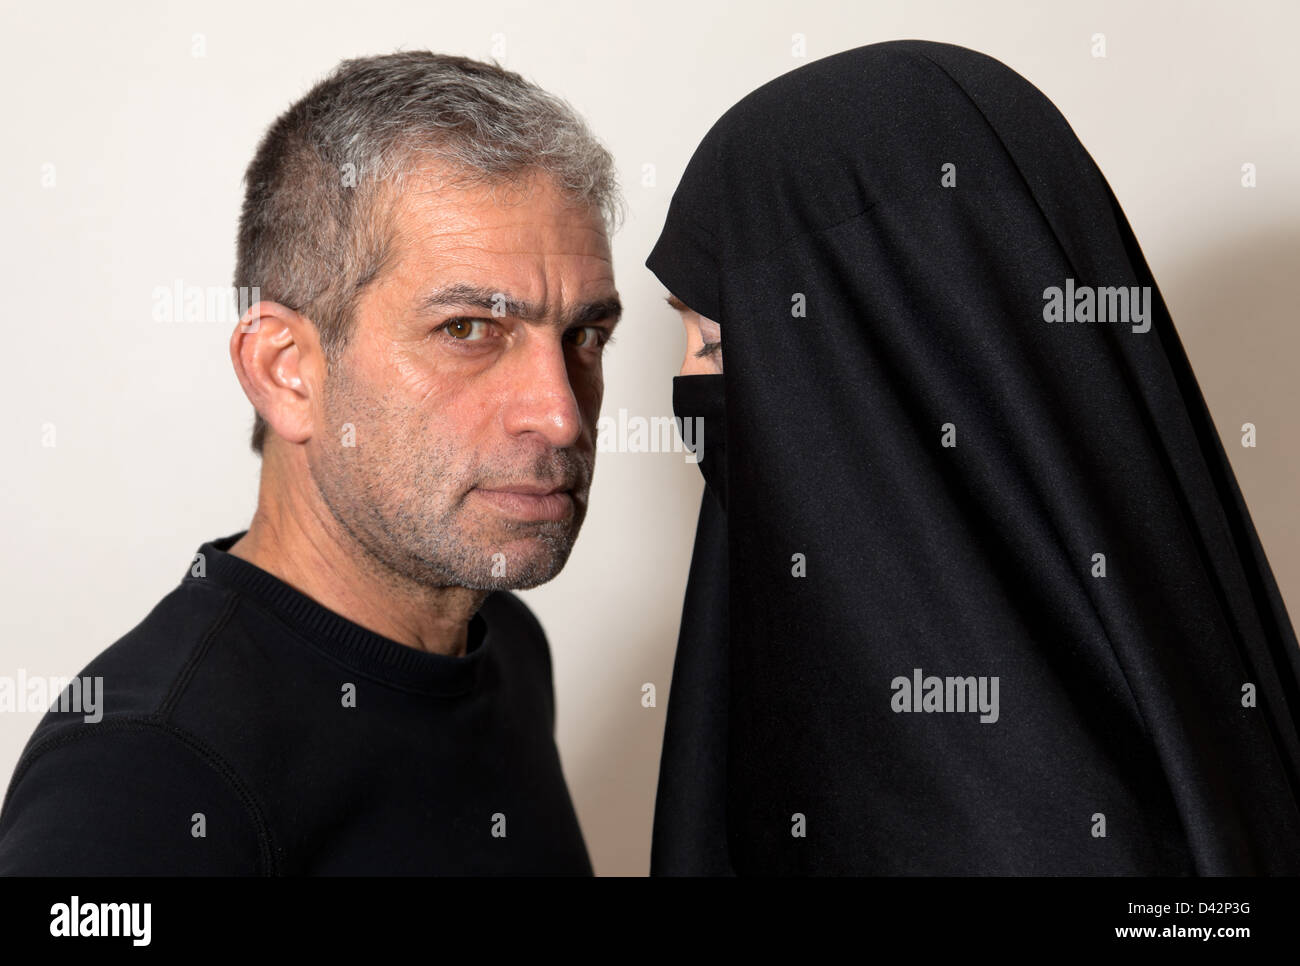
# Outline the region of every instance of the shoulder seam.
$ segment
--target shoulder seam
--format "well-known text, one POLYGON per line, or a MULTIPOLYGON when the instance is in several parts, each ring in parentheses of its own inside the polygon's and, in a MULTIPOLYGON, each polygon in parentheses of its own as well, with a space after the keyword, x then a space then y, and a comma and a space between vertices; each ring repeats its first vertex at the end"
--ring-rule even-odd
POLYGON ((222 610, 188 658, 174 680, 170 689, 154 713, 160 718, 167 719, 187 687, 195 672, 219 631, 224 628, 239 603, 239 596, 231 592, 222 610))
POLYGON ((28 769, 42 755, 85 737, 116 731, 135 730, 162 732, 186 747, 230 785, 257 833, 260 870, 263 876, 278 875, 276 855, 271 830, 250 788, 233 767, 217 752, 200 739, 157 715, 130 715, 109 719, 92 725, 84 723, 73 728, 38 740, 23 755, 10 780, 10 798, 28 769))

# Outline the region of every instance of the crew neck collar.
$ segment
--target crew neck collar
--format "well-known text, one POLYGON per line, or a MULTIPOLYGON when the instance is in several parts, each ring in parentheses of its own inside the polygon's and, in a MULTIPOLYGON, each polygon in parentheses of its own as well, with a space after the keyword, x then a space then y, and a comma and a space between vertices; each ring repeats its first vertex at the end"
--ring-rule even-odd
POLYGON ((481 611, 471 618, 467 632, 467 654, 457 657, 420 651, 374 632, 329 609, 266 570, 227 552, 248 530, 203 543, 197 552, 203 555, 206 577, 195 577, 192 562, 183 581, 214 580, 265 605, 322 652, 362 674, 401 689, 441 696, 462 695, 474 688, 488 652, 490 633, 481 611))

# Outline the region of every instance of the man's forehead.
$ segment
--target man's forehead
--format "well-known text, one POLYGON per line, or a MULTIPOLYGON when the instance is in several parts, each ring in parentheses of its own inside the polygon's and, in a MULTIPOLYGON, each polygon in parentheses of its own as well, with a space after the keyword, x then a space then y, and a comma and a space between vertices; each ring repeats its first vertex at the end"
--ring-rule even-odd
POLYGON ((472 308, 530 321, 564 318, 586 322, 619 317, 621 310, 613 280, 612 260, 603 222, 595 209, 575 203, 546 178, 535 176, 527 187, 513 182, 448 186, 448 175, 435 173, 408 178, 395 200, 399 226, 399 265, 391 280, 405 289, 417 315, 446 314, 449 309, 472 308))
POLYGON ((583 246, 607 244, 605 226, 598 208, 575 198, 563 189, 549 173, 535 171, 492 177, 456 174, 442 167, 427 167, 405 175, 391 195, 398 218, 406 230, 431 237, 443 237, 455 244, 457 237, 506 231, 558 229, 592 235, 583 246))
POLYGON ((423 273, 463 275, 466 268, 478 274, 507 277, 477 280, 493 284, 515 278, 515 288, 529 284, 536 275, 562 270, 570 278, 580 278, 583 288, 599 287, 602 282, 612 285, 612 256, 607 234, 598 212, 566 201, 533 196, 526 200, 503 203, 486 199, 471 204, 459 200, 419 207, 398 201, 398 233, 402 257, 423 273))

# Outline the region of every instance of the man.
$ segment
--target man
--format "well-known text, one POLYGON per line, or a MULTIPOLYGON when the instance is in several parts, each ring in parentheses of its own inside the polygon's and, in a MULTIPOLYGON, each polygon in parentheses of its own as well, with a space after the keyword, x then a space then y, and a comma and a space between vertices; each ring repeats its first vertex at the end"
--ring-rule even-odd
POLYGON ((53 709, 39 725, 15 771, 0 819, 0 872, 12 874, 590 874, 592 870, 558 760, 549 646, 535 617, 507 588, 535 587, 560 572, 583 520, 594 461, 594 430, 603 392, 601 354, 620 313, 607 237, 619 209, 612 159, 566 105, 499 67, 422 51, 347 61, 273 124, 250 165, 239 233, 236 284, 261 292, 230 339, 233 368, 257 413, 252 445, 264 458, 258 506, 248 531, 202 544, 179 585, 134 630, 98 656, 81 675, 104 680, 103 719, 95 723, 53 709))

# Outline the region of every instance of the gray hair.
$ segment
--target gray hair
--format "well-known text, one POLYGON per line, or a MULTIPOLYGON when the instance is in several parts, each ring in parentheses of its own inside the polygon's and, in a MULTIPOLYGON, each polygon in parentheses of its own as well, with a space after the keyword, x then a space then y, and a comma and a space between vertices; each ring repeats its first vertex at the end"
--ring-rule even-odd
MULTIPOLYGON (((357 299, 368 284, 382 274, 393 256, 392 203, 406 174, 428 161, 459 174, 454 186, 509 181, 539 170, 548 173, 566 194, 598 211, 608 233, 615 231, 624 213, 613 158, 567 103, 498 65, 423 50, 347 60, 290 107, 267 130, 247 170, 238 234, 235 286, 300 311, 315 323, 328 363, 333 363, 349 342, 357 299)), ((251 446, 260 455, 268 426, 256 413, 251 446)))

